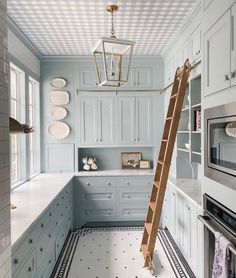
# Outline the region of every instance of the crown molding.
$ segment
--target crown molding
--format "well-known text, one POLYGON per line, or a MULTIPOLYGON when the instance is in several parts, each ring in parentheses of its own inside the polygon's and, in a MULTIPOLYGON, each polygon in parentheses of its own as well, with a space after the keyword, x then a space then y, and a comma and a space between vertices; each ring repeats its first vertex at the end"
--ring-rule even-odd
POLYGON ((7 17, 8 28, 18 37, 18 38, 40 61, 42 56, 40 52, 37 48, 25 34, 17 25, 11 18, 8 14, 7 17))
POLYGON ((161 53, 161 56, 164 57, 165 57, 167 52, 171 49, 174 43, 180 38, 184 31, 191 23, 192 19, 196 17, 202 10, 202 5, 201 0, 198 0, 198 1, 193 9, 186 19, 183 23, 176 35, 175 35, 164 49, 161 53))

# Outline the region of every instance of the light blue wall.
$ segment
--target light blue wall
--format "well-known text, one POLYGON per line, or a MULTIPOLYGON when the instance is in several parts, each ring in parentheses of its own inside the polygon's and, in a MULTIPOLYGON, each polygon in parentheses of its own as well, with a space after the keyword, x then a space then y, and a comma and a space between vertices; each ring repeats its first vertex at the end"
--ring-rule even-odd
MULTIPOLYGON (((75 59, 56 59, 41 61, 41 93, 42 113, 41 117, 42 129, 42 159, 43 163, 42 167, 42 171, 45 171, 45 144, 70 144, 75 147, 75 161, 77 159, 77 155, 76 144, 78 144, 79 125, 78 112, 78 98, 76 90, 80 88, 79 79, 79 72, 81 68, 93 68, 94 64, 92 58, 81 58, 75 59), (63 121, 69 125, 71 129, 70 135, 67 138, 60 140, 55 139, 49 136, 47 131, 49 124, 53 121, 50 116, 50 111, 53 106, 48 102, 49 91, 54 89, 50 85, 50 81, 56 77, 61 77, 67 79, 67 85, 64 89, 70 93, 70 103, 64 107, 68 110, 68 116, 63 121)), ((162 89, 164 81, 164 72, 163 61, 161 57, 134 57, 131 67, 151 67, 153 75, 153 89, 162 89)), ((159 148, 160 137, 163 118, 163 97, 158 94, 155 99, 154 120, 157 124, 157 132, 154 134, 155 148, 151 148, 152 152, 156 153, 159 148)), ((79 169, 76 161, 75 166, 71 171, 79 169)))

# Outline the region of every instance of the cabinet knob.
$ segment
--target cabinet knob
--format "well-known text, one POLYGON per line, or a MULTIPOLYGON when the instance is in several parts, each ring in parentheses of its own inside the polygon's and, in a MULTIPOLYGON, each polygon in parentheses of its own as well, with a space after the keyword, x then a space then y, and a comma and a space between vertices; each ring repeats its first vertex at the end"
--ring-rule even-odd
POLYGON ((43 222, 41 225, 41 228, 45 227, 44 226, 43 222))
POLYGON ((15 258, 13 262, 15 263, 13 264, 18 264, 18 262, 19 262, 17 258, 15 258))
POLYGON ((111 185, 112 184, 108 181, 107 180, 107 185, 111 185))
POLYGON ((96 142, 99 142, 99 139, 96 139, 96 142))
POLYGON ((43 252, 43 248, 41 246, 40 251, 41 252, 43 252))
POLYGON ((150 198, 150 195, 147 195, 147 198, 150 198))
POLYGON ((231 74, 231 78, 235 78, 236 76, 236 71, 233 71, 231 74))
POLYGON ((51 234, 49 234, 48 237, 51 238, 51 234))
POLYGON ((90 186, 90 183, 88 182, 85 183, 87 184, 85 185, 90 186))
POLYGON ((100 139, 100 142, 102 142, 102 139, 100 139))
POLYGON ((228 81, 229 79, 229 75, 227 74, 225 74, 225 81, 228 81))
POLYGON ((49 264, 51 264, 51 262, 53 261, 49 260, 49 264))
POLYGON ((33 243, 33 239, 29 239, 29 243, 32 244, 33 243))
POLYGON ((107 197, 109 200, 111 197, 111 195, 108 194, 107 197))
POLYGON ((106 214, 111 215, 111 212, 109 211, 106 212, 108 213, 106 214))
POLYGON ((126 209, 125 214, 130 214, 130 212, 131 211, 127 210, 126 209))
POLYGON ((31 272, 32 271, 32 267, 29 267, 28 270, 28 272, 31 272))
POLYGON ((126 184, 129 185, 130 184, 129 181, 126 181, 126 184))

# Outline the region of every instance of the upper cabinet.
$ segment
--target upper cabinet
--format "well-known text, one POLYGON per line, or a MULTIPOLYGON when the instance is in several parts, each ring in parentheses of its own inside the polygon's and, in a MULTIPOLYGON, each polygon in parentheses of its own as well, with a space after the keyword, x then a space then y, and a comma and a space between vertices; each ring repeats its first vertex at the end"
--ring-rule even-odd
POLYGON ((236 6, 235 4, 232 8, 231 17, 231 25, 232 23, 231 30, 231 35, 232 39, 231 44, 231 85, 236 85, 236 6))
POLYGON ((229 87, 235 84, 235 72, 236 68, 235 49, 234 45, 235 41, 235 32, 234 34, 235 26, 234 18, 235 16, 235 5, 232 10, 228 11, 225 15, 204 34, 204 66, 204 75, 203 73, 204 81, 204 94, 207 95, 220 91, 229 87))
MULTIPOLYGON (((152 88, 153 86, 152 77, 153 73, 152 72, 152 68, 146 67, 135 67, 130 69, 128 83, 123 87, 126 88, 152 88)), ((79 88, 84 89, 91 89, 96 87, 99 88, 97 84, 97 80, 96 73, 95 69, 92 67, 88 68, 80 68, 79 73, 79 88)))
POLYGON ((118 144, 123 145, 150 145, 153 143, 152 134, 152 96, 119 96, 118 99, 118 111, 117 115, 118 123, 118 144))
POLYGON ((201 30, 200 25, 192 34, 190 38, 190 55, 191 63, 192 63, 198 60, 201 56, 201 30))
POLYGON ((80 134, 80 140, 82 145, 109 145, 114 143, 114 97, 80 97, 80 127, 81 125, 80 134))

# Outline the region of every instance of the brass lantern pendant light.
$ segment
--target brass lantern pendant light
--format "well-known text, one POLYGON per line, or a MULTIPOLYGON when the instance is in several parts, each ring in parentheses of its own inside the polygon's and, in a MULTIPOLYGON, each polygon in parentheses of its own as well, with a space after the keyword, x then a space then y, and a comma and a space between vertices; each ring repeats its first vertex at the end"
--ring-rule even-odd
POLYGON ((115 36, 114 26, 113 19, 113 13, 118 10, 118 5, 107 5, 106 9, 111 15, 111 27, 110 31, 111 35, 110 37, 102 37, 97 43, 93 50, 93 55, 95 63, 98 82, 98 85, 101 86, 120 87, 128 82, 128 79, 133 48, 135 42, 127 40, 119 39, 115 36))

